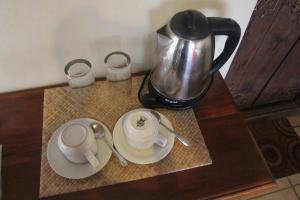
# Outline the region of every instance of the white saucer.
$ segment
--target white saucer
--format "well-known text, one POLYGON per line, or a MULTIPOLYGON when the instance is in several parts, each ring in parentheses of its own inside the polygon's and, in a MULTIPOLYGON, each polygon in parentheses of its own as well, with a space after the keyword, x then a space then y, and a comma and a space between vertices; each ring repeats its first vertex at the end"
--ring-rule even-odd
MULTIPOLYGON (((140 164, 149 164, 157 162, 164 158, 171 150, 174 144, 174 140, 175 136, 172 134, 168 133, 168 132, 164 127, 160 126, 159 129, 159 133, 166 137, 168 141, 165 147, 161 147, 155 144, 151 147, 147 149, 137 149, 130 146, 127 142, 127 140, 122 127, 122 123, 125 113, 117 122, 114 128, 113 133, 113 139, 115 147, 124 158, 133 163, 140 164)), ((163 123, 171 129, 173 130, 173 128, 170 121, 163 115, 159 113, 161 117, 163 123)), ((144 109, 142 110, 146 110, 148 109, 144 109)))
POLYGON ((98 149, 97 156, 100 162, 100 164, 97 168, 93 168, 89 163, 81 164, 77 164, 73 163, 66 159, 62 152, 59 149, 57 145, 58 139, 60 132, 63 128, 65 126, 70 122, 75 122, 84 124, 89 126, 93 122, 97 122, 103 125, 105 128, 106 139, 113 145, 113 140, 110 132, 108 128, 102 123, 98 121, 92 119, 86 118, 81 118, 79 119, 72 120, 61 126, 53 133, 48 143, 47 150, 47 157, 50 167, 59 175, 66 178, 73 179, 80 179, 88 177, 98 172, 106 165, 109 160, 111 156, 112 152, 103 140, 97 140, 98 145, 98 149))

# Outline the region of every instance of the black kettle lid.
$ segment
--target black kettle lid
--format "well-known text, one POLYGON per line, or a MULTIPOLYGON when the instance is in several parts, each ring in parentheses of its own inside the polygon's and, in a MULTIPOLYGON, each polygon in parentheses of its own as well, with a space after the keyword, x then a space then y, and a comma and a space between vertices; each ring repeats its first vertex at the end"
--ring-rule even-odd
POLYGON ((204 38, 208 36, 211 32, 209 24, 207 19, 205 15, 204 16, 201 12, 194 10, 185 10, 174 15, 171 20, 170 23, 170 27, 173 32, 180 37, 190 40, 199 40, 204 38))

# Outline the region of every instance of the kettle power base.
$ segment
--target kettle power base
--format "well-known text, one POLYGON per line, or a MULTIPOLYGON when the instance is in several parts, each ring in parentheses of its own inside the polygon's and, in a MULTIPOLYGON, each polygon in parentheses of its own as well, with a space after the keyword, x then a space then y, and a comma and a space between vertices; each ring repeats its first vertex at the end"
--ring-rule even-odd
POLYGON ((149 108, 164 108, 174 110, 185 110, 191 108, 202 98, 203 98, 209 89, 213 81, 213 76, 212 76, 207 80, 203 89, 199 95, 195 98, 188 100, 176 100, 168 98, 159 93, 152 85, 150 81, 150 73, 148 73, 145 77, 140 87, 138 95, 139 100, 144 107, 149 108))

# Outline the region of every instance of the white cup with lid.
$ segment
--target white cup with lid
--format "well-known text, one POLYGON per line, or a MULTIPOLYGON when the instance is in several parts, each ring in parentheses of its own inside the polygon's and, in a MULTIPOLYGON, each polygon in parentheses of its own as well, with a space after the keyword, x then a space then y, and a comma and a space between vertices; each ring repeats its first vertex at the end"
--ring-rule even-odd
POLYGON ((125 134, 127 141, 128 144, 133 147, 137 149, 145 149, 149 148, 153 145, 155 144, 160 146, 163 147, 167 144, 167 138, 159 134, 159 123, 155 116, 148 111, 144 109, 137 109, 129 112, 124 116, 122 124, 123 126, 123 130, 125 134))
POLYGON ((59 135, 58 140, 58 146, 61 151, 69 161, 80 164, 88 162, 95 168, 100 165, 99 161, 96 156, 95 156, 98 150, 97 143, 93 131, 90 127, 80 123, 76 122, 72 122, 65 127, 63 129, 59 135))

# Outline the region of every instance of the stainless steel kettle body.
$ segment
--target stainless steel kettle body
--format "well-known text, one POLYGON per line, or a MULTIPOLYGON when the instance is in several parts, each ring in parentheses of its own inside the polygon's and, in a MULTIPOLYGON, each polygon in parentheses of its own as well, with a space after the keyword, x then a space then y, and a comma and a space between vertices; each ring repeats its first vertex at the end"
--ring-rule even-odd
POLYGON ((150 83, 157 92, 171 102, 186 101, 197 98, 208 86, 211 77, 228 59, 233 52, 237 45, 240 37, 240 27, 236 22, 230 19, 218 18, 207 18, 200 12, 193 10, 188 10, 176 14, 169 23, 157 31, 157 39, 156 60, 150 76, 150 83), (217 59, 213 62, 214 54, 214 35, 227 35, 228 37, 223 51, 217 59))

